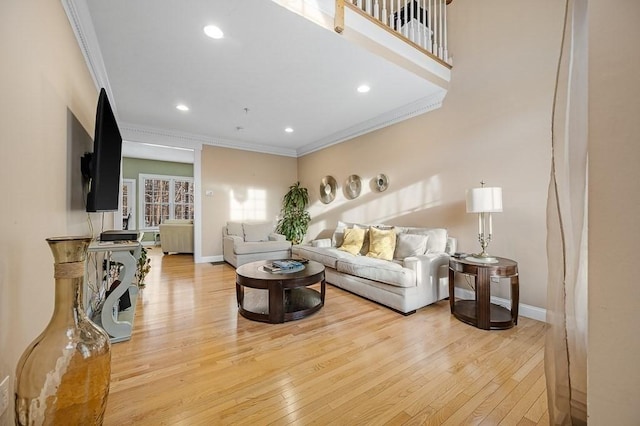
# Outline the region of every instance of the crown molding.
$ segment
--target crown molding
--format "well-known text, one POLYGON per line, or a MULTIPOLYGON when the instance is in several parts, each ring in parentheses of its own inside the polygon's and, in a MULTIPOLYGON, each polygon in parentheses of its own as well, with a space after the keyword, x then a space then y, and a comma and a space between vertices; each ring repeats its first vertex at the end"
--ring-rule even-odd
POLYGON ((179 147, 162 145, 157 143, 152 144, 133 142, 124 140, 122 146, 122 156, 124 157, 174 162, 183 163, 194 164, 195 160, 195 149, 191 149, 179 147))
POLYGON ((297 150, 297 156, 303 156, 328 147, 391 125, 425 113, 440 108, 447 92, 443 90, 435 95, 423 98, 416 101, 353 126, 306 145, 297 150))
POLYGON ((69 20, 79 46, 97 90, 104 87, 115 115, 118 119, 117 104, 110 85, 101 51, 86 0, 60 0, 69 20))
POLYGON ((120 128, 124 140, 131 142, 183 147, 183 148, 198 149, 203 145, 207 145, 284 156, 291 157, 300 157, 391 125, 442 107, 441 106, 447 91, 444 91, 435 95, 421 99, 394 110, 330 135, 315 142, 306 145, 296 150, 219 138, 140 126, 130 123, 123 123, 120 128))
POLYGON ((195 149, 200 149, 203 145, 207 145, 262 153, 292 157, 297 157, 295 149, 289 149, 218 138, 161 129, 138 126, 134 124, 127 123, 123 123, 120 127, 123 139, 132 142, 164 145, 195 149))

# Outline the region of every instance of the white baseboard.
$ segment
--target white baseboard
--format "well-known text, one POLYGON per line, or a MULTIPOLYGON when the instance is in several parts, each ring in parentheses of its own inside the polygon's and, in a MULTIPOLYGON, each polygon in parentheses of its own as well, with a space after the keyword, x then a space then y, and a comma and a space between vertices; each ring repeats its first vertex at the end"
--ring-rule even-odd
POLYGON ((223 262, 224 260, 223 255, 218 255, 214 256, 207 256, 199 257, 195 259, 195 263, 206 263, 219 262, 223 262))
MULTIPOLYGON (((520 303, 518 309, 518 315, 539 321, 546 322, 546 309, 520 303)), ((474 291, 456 287, 455 292, 456 297, 459 297, 465 299, 475 299, 474 291)), ((491 303, 502 306, 509 309, 511 304, 510 300, 493 296, 491 298, 491 303)))

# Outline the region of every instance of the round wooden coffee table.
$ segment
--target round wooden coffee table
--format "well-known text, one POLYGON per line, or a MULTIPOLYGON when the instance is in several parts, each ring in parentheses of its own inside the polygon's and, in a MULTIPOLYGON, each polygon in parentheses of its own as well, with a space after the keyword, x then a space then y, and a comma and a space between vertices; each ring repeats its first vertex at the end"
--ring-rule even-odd
POLYGON ((264 266, 274 261, 258 261, 245 264, 236 269, 236 290, 239 313, 247 319, 271 323, 280 323, 304 318, 316 312, 324 305, 326 284, 324 266, 318 262, 308 261, 300 271, 284 273, 273 273, 265 270, 264 266), (268 290, 268 296, 260 297, 245 298, 245 288, 268 290), (308 286, 320 283, 320 292, 308 286))

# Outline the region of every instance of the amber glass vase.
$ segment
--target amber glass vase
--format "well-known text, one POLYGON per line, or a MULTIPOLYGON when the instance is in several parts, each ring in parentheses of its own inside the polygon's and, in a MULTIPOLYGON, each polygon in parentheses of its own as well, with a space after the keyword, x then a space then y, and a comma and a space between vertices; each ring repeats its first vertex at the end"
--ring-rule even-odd
POLYGON ((108 335, 88 318, 83 308, 83 286, 87 248, 91 239, 87 237, 63 237, 46 239, 54 256, 55 304, 53 315, 45 330, 37 337, 25 351, 19 361, 16 374, 15 401, 16 425, 97 425, 102 424, 110 384, 110 343, 108 335))

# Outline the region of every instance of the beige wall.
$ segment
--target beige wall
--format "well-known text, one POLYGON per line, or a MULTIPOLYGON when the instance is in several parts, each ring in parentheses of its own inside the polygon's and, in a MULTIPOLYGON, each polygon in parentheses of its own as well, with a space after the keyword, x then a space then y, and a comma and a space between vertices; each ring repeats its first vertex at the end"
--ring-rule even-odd
MULTIPOLYGON (((1 236, 0 243, 0 380, 6 375, 14 376, 17 360, 26 347, 47 324, 53 310, 54 294, 52 256, 45 241, 46 237, 68 235, 89 235, 86 213, 76 203, 72 205, 72 195, 82 190, 79 174, 79 158, 71 158, 72 113, 91 136, 93 132, 97 93, 60 1, 39 0, 35 1, 5 0, 0 3, 0 51, 3 55, 0 70, 0 171, 3 184, 3 207, 0 211, 1 236)), ((13 424, 11 408, 0 420, 0 424, 13 424)), ((97 229, 99 215, 92 215, 97 229)))
POLYGON ((441 109, 306 156, 299 160, 300 179, 311 191, 313 223, 308 238, 324 235, 323 229, 334 227, 337 219, 402 225, 445 226, 459 241, 459 251, 477 252, 477 216, 465 213, 465 189, 477 186, 483 178, 489 186, 503 187, 504 212, 494 215, 494 240, 489 247, 490 253, 515 259, 519 262, 522 303, 545 308, 547 282, 545 208, 550 169, 550 136, 552 100, 563 19, 563 3, 555 1, 523 2, 456 0, 449 7, 450 49, 455 54, 451 89, 441 109), (320 179, 326 175, 334 175, 341 187, 349 174, 359 174, 363 180, 363 194, 355 200, 348 202, 340 191, 334 202, 326 206, 318 201, 320 179), (369 180, 379 173, 387 174, 391 183, 386 193, 373 193, 369 187, 369 180))
POLYGON ((640 335, 638 331, 640 304, 636 266, 638 262, 637 250, 640 239, 640 228, 638 219, 640 215, 640 119, 640 82, 638 78, 640 67, 640 51, 638 45, 640 38, 640 3, 633 0, 616 2, 615 8, 606 0, 591 0, 589 4, 589 152, 590 157, 589 184, 589 321, 588 352, 588 405, 589 425, 637 425, 640 420, 640 365, 637 358, 640 353, 640 335))
POLYGON ((297 182, 297 160, 293 158, 210 146, 204 146, 201 155, 201 174, 202 218, 202 257, 222 256, 222 228, 231 217, 230 209, 232 193, 241 198, 246 194, 248 189, 266 190, 266 215, 265 220, 276 220, 276 216, 280 213, 282 199, 289 186, 297 182), (206 196, 207 191, 212 191, 212 195, 206 196))
MULTIPOLYGON (((451 88, 443 109, 299 159, 300 181, 310 189, 313 204, 311 238, 340 219, 447 227, 459 238, 461 250, 477 250, 475 218, 464 213, 464 191, 482 179, 504 188, 505 213, 495 215, 495 239, 489 251, 520 261, 522 302, 537 306, 545 306, 546 261, 544 213, 549 170, 551 102, 562 15, 562 3, 549 0, 538 2, 483 0, 457 0, 449 7, 451 51, 456 55, 451 88), (356 201, 346 201, 341 194, 327 207, 318 202, 318 182, 326 173, 335 176, 340 183, 352 172, 363 176, 364 192, 356 201), (386 173, 392 182, 386 193, 374 194, 368 188, 369 179, 379 173, 386 173)), ((48 236, 89 233, 85 213, 68 205, 76 183, 70 176, 68 109, 92 135, 97 94, 59 1, 0 1, 0 50, 3 56, 0 68, 0 168, 5 186, 5 205, 0 211, 0 378, 14 374, 17 359, 27 345, 47 323, 53 308, 52 259, 44 240, 48 236)), ((637 47, 640 31, 636 21, 640 4, 627 0, 612 7, 604 0, 590 1, 590 154, 589 415, 591 424, 634 424, 640 416, 637 355, 640 346, 635 327, 639 306, 633 264, 638 237, 637 217, 640 206, 637 175, 640 93, 637 77, 640 61, 637 47)), ((229 214, 229 190, 261 185, 269 191, 268 216, 277 216, 282 195, 297 176, 295 159, 208 147, 202 152, 203 230, 203 256, 221 254, 220 231, 229 214), (213 197, 203 196, 206 190, 214 190, 213 197)), ((0 424, 12 423, 11 412, 0 419, 0 424)), ((100 215, 91 215, 98 230, 100 215)))

